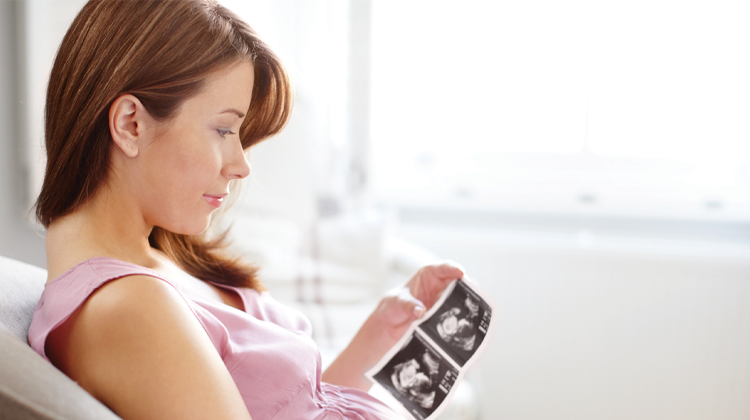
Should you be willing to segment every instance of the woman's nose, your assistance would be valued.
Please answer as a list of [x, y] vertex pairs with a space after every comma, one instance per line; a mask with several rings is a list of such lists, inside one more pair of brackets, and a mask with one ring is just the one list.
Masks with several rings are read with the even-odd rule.
[[222, 175], [229, 179], [241, 179], [246, 177], [250, 174], [251, 168], [248, 158], [245, 152], [242, 148], [241, 142], [237, 141], [232, 144], [230, 153], [225, 162], [225, 164], [222, 170]]

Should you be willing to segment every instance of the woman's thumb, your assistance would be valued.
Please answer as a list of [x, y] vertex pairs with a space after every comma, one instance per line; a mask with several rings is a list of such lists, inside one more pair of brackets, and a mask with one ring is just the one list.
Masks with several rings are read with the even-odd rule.
[[415, 319], [419, 318], [424, 314], [425, 310], [424, 306], [420, 303], [422, 302], [418, 302], [412, 306], [412, 314]]
[[417, 299], [409, 292], [408, 288], [405, 288], [399, 295], [401, 302], [402, 307], [410, 314], [413, 319], [417, 319], [421, 317], [425, 312], [425, 308], [423, 303]]

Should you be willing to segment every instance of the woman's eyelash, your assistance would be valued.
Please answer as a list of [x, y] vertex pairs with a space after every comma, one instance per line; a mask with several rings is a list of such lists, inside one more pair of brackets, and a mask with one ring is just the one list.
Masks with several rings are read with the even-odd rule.
[[217, 131], [221, 136], [232, 135], [236, 134], [236, 133], [229, 130], [225, 130], [219, 129]]

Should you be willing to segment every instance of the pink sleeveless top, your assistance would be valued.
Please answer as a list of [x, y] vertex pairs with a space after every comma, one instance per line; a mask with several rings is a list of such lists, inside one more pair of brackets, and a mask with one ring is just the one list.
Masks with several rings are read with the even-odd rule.
[[82, 262], [47, 284], [41, 298], [36, 307], [28, 335], [30, 346], [45, 359], [45, 341], [50, 332], [61, 324], [99, 287], [109, 281], [128, 275], [147, 275], [169, 283], [181, 295], [205, 330], [234, 380], [253, 419], [395, 419], [400, 417], [378, 400], [359, 390], [337, 386], [321, 382], [321, 357], [311, 336], [310, 322], [300, 313], [278, 303], [266, 292], [216, 285], [237, 292], [244, 304], [245, 312], [201, 297], [163, 277], [159, 272], [111, 258], [99, 257]]

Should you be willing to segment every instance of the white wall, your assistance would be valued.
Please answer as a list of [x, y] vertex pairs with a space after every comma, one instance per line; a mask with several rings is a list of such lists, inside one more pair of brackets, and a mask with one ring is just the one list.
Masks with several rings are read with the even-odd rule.
[[399, 235], [424, 245], [442, 257], [453, 259], [464, 265], [467, 273], [489, 293], [497, 306], [494, 320], [499, 328], [486, 352], [469, 377], [481, 392], [483, 419], [579, 419], [750, 419], [750, 243], [746, 236], [718, 235], [711, 238], [693, 233], [692, 238], [661, 232], [650, 236], [633, 228], [629, 234], [615, 234], [603, 228], [580, 229], [588, 223], [563, 228], [502, 225], [493, 227], [489, 221], [484, 227], [422, 217], [402, 220]]
[[46, 263], [43, 238], [32, 228], [32, 224], [26, 220], [29, 213], [27, 192], [23, 168], [24, 156], [21, 148], [20, 117], [20, 94], [16, 77], [18, 62], [16, 46], [16, 38], [17, 8], [20, 2], [4, 0], [0, 2], [0, 255], [13, 258], [44, 267]]

